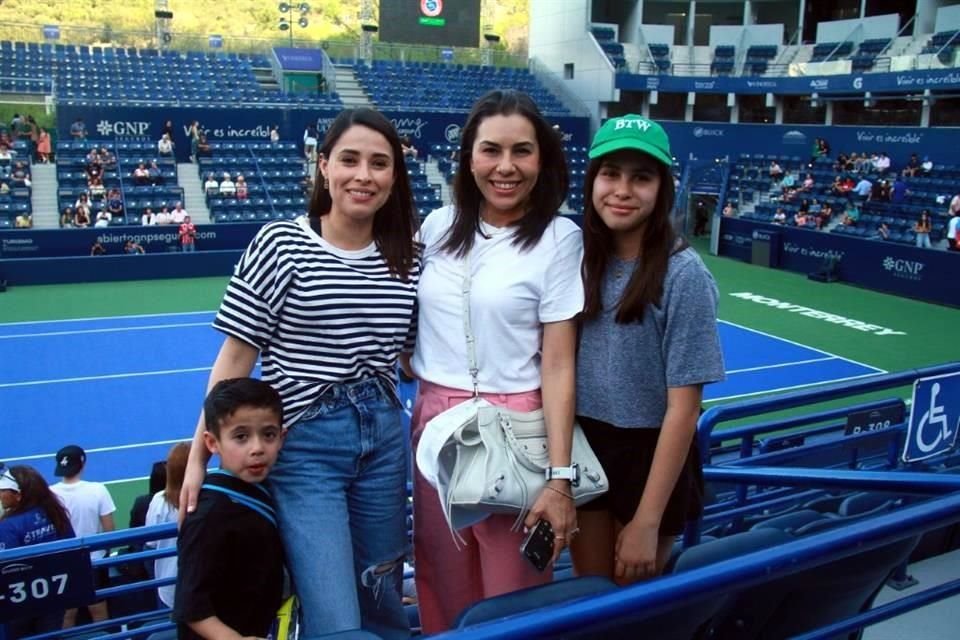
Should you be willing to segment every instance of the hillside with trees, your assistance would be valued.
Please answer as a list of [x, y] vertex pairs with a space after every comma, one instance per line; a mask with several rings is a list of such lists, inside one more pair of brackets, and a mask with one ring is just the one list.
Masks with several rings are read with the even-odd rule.
[[[60, 25], [62, 42], [81, 44], [115, 44], [127, 46], [153, 46], [154, 0], [53, 0], [49, 2], [30, 0], [0, 0], [0, 40], [42, 41], [42, 25]], [[226, 49], [245, 49], [244, 42], [272, 40], [281, 43], [288, 41], [289, 33], [278, 31], [278, 0], [233, 0], [227, 4], [219, 0], [170, 0], [169, 9], [175, 14], [172, 21], [173, 47], [180, 48], [204, 47], [208, 36], [215, 33], [223, 36]], [[358, 39], [360, 34], [360, 2], [356, 0], [306, 0], [310, 6], [309, 26], [305, 29], [296, 26], [293, 36], [303, 46], [328, 40]], [[500, 35], [506, 48], [517, 53], [526, 52], [528, 12], [527, 0], [484, 0], [484, 11], [495, 33]]]

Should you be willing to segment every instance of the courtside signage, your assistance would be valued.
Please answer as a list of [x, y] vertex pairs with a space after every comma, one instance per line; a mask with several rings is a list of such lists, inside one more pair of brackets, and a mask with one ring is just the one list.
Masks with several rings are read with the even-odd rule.
[[879, 336], [896, 336], [907, 335], [905, 332], [881, 326], [807, 307], [748, 292], [737, 292], [729, 294], [733, 297], [761, 304], [773, 308], [835, 324]]
[[16, 619], [33, 617], [51, 611], [73, 608], [92, 603], [95, 599], [89, 549], [79, 549], [47, 554], [0, 563], [0, 623]]
[[918, 379], [914, 382], [910, 418], [902, 456], [903, 462], [915, 462], [944, 454], [955, 447], [960, 426], [960, 372]]

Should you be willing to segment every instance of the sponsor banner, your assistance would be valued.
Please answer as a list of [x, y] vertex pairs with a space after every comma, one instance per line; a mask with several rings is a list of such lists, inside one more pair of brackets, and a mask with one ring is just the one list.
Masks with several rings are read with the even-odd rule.
[[314, 49], [283, 47], [274, 47], [273, 51], [277, 58], [283, 71], [320, 72], [323, 68], [323, 52], [319, 49]]
[[[187, 162], [190, 148], [188, 133], [190, 123], [197, 119], [210, 142], [244, 139], [268, 139], [271, 126], [277, 125], [282, 139], [301, 141], [307, 124], [315, 124], [323, 136], [338, 112], [330, 109], [302, 108], [238, 108], [172, 107], [168, 108], [100, 107], [62, 105], [58, 107], [58, 130], [61, 140], [71, 140], [69, 128], [76, 118], [84, 118], [91, 139], [144, 139], [157, 140], [165, 122], [172, 119], [175, 130], [175, 151], [178, 162]], [[384, 115], [391, 119], [400, 134], [409, 136], [423, 154], [434, 144], [455, 144], [459, 142], [460, 130], [466, 119], [467, 113], [448, 113], [384, 111]], [[568, 117], [549, 118], [551, 124], [558, 126], [563, 134], [565, 144], [584, 146], [589, 144], [590, 126], [588, 118]]]
[[906, 245], [856, 238], [829, 233], [729, 218], [721, 218], [719, 254], [749, 261], [754, 229], [771, 229], [780, 233], [782, 238], [780, 266], [786, 270], [803, 273], [818, 272], [826, 258], [839, 259], [839, 276], [842, 281], [880, 291], [952, 306], [960, 306], [960, 292], [950, 284], [960, 281], [960, 258], [951, 252], [928, 249], [920, 249]]
[[[0, 231], [0, 259], [43, 258], [73, 256], [88, 256], [92, 245], [99, 240], [109, 255], [122, 255], [123, 244], [128, 240], [133, 240], [143, 246], [147, 254], [179, 251], [178, 225], [163, 225], [146, 227], [135, 226], [77, 229], [45, 229]], [[255, 223], [239, 223], [235, 224], [197, 225], [197, 249], [201, 251], [244, 249], [262, 225]], [[125, 256], [133, 259], [137, 256]]]
[[803, 159], [809, 159], [813, 142], [818, 137], [828, 140], [834, 155], [842, 151], [885, 151], [891, 158], [894, 168], [902, 167], [914, 152], [920, 157], [929, 155], [937, 164], [960, 164], [960, 129], [950, 128], [882, 127], [754, 124], [696, 123], [661, 121], [670, 138], [672, 154], [682, 161], [692, 156], [703, 160], [724, 157], [737, 161], [742, 153], [752, 154], [797, 156]]
[[616, 88], [633, 91], [656, 90], [669, 93], [674, 92], [757, 94], [770, 93], [784, 95], [808, 95], [815, 92], [821, 94], [846, 94], [866, 92], [881, 93], [910, 93], [925, 90], [948, 90], [960, 88], [960, 71], [953, 69], [927, 70], [858, 74], [844, 74], [823, 76], [779, 77], [709, 77], [627, 74], [617, 74]]

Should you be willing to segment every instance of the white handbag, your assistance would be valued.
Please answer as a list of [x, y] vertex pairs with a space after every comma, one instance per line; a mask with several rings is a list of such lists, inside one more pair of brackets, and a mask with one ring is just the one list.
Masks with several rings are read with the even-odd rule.
[[[453, 531], [475, 524], [491, 514], [518, 514], [513, 527], [520, 526], [546, 483], [546, 471], [550, 466], [543, 409], [524, 413], [496, 406], [479, 396], [478, 369], [474, 337], [470, 321], [471, 260], [467, 257], [463, 282], [463, 324], [473, 390], [472, 398], [437, 415], [426, 424], [416, 452], [417, 466], [424, 478], [436, 488], [449, 526]], [[579, 425], [574, 422], [571, 462], [577, 476], [571, 483], [571, 490], [576, 506], [581, 505], [605, 493], [608, 487], [607, 477]]]

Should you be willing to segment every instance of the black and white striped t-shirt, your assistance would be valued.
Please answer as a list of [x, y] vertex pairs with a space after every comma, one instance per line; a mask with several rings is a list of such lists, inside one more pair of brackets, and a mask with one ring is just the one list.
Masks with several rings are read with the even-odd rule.
[[356, 381], [376, 376], [395, 386], [397, 355], [413, 350], [416, 331], [416, 294], [420, 271], [419, 259], [406, 282], [391, 274], [375, 243], [359, 251], [345, 251], [328, 243], [311, 229], [306, 216], [293, 221], [275, 221], [264, 226], [247, 248], [230, 281], [213, 326], [261, 350], [262, 378], [274, 386], [283, 398], [286, 426], [291, 426], [329, 384]]

